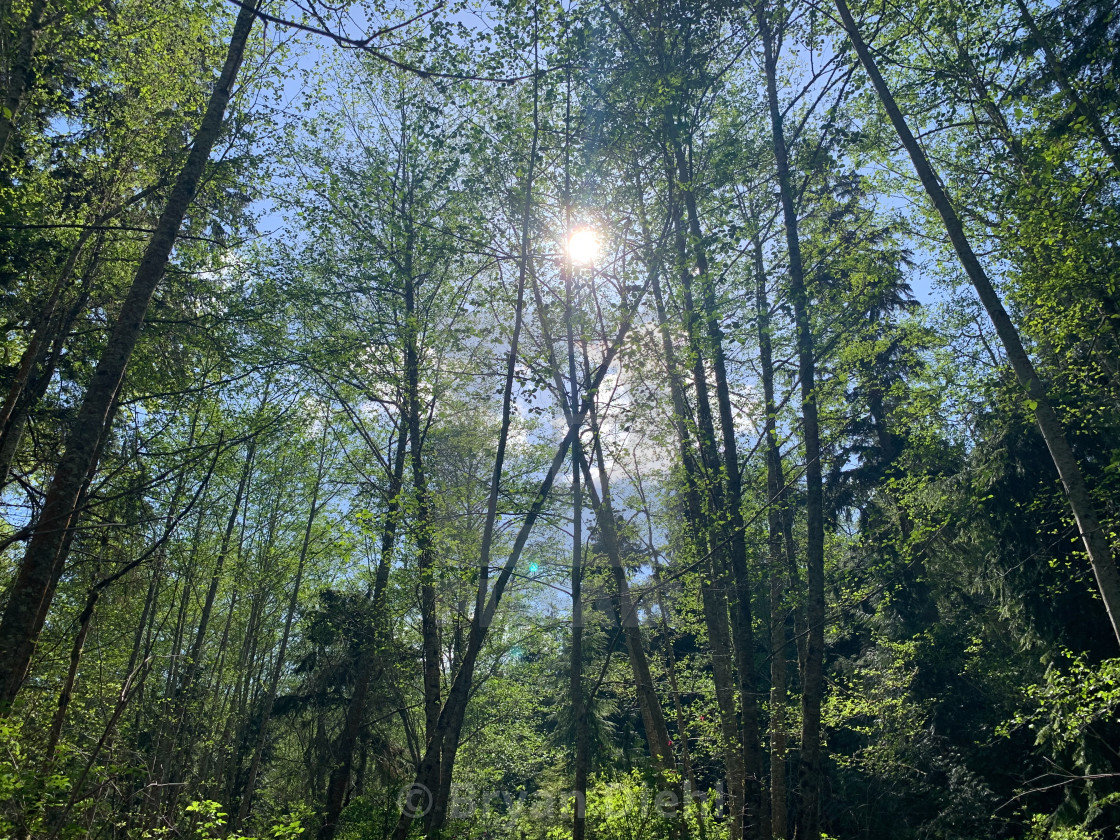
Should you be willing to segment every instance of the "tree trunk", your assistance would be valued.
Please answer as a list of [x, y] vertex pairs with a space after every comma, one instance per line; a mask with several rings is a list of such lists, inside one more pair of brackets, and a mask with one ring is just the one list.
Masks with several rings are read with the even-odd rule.
[[245, 784], [241, 792], [237, 815], [230, 829], [236, 831], [248, 816], [264, 749], [267, 742], [267, 731], [285, 662], [286, 653], [298, 600], [314, 522], [319, 510], [319, 496], [325, 469], [327, 431], [329, 424], [324, 422], [323, 440], [320, 445], [320, 457], [298, 561], [297, 568], [276, 658], [260, 715], [260, 724]]
[[[442, 705], [440, 628], [438, 624], [434, 561], [431, 530], [433, 526], [431, 505], [423, 459], [423, 438], [421, 424], [419, 317], [416, 304], [416, 280], [412, 275], [413, 247], [413, 233], [410, 219], [404, 219], [408, 228], [405, 239], [404, 265], [402, 274], [406, 320], [404, 331], [406, 379], [406, 411], [413, 487], [417, 508], [417, 523], [415, 529], [420, 583], [421, 633], [422, 642], [425, 737], [428, 741], [433, 737]], [[407, 214], [410, 196], [404, 199]]]
[[771, 835], [778, 840], [784, 840], [788, 835], [788, 806], [786, 785], [787, 757], [785, 710], [787, 699], [787, 663], [786, 618], [784, 595], [790, 585], [784, 569], [782, 508], [785, 502], [785, 480], [776, 428], [776, 406], [769, 306], [765, 275], [762, 269], [761, 244], [755, 236], [756, 275], [756, 315], [759, 346], [760, 371], [763, 387], [765, 420], [764, 429], [767, 470], [768, 575], [769, 583], [771, 678], [770, 701], [770, 799]]
[[[477, 660], [509, 580], [515, 571], [525, 546], [572, 444], [590, 409], [590, 401], [585, 397], [579, 411], [573, 418], [535, 495], [516, 537], [508, 558], [501, 570], [488, 597], [482, 592], [479, 599], [484, 602], [484, 608], [473, 615], [466, 651], [441, 712], [434, 740], [428, 744], [409, 793], [433, 792], [439, 784], [439, 777], [432, 775], [440, 756], [448, 756], [453, 760], [445, 763], [443, 779], [450, 780]], [[629, 332], [634, 310], [629, 310], [615, 338], [595, 372], [589, 379], [585, 393], [596, 393]], [[445, 818], [448, 792], [446, 788], [432, 803], [433, 816], [430, 822], [433, 832], [441, 829]], [[405, 807], [393, 832], [393, 840], [405, 840], [412, 821], [417, 815], [412, 809]], [[494, 482], [491, 487], [491, 500], [495, 499], [499, 486]], [[512, 365], [507, 370], [507, 382], [512, 388]], [[480, 551], [488, 558], [489, 546], [485, 541]], [[509, 420], [503, 424], [502, 438], [508, 435]]]
[[1100, 594], [1116, 637], [1120, 642], [1120, 579], [1107, 534], [1102, 527], [1086, 482], [1067, 439], [1061, 422], [1049, 401], [1047, 386], [1038, 374], [999, 296], [975, 254], [954, 208], [922, 148], [910, 130], [853, 18], [845, 0], [835, 0], [836, 7], [853, 46], [868, 75], [889, 118], [910, 158], [920, 180], [944, 224], [951, 243], [994, 326], [1056, 467], [1092, 566]]
[[821, 832], [821, 709], [823, 694], [824, 623], [825, 615], [824, 588], [824, 533], [818, 409], [815, 390], [815, 349], [799, 241], [797, 212], [794, 201], [781, 109], [777, 94], [775, 41], [767, 13], [761, 4], [755, 8], [763, 46], [767, 93], [778, 182], [786, 235], [790, 280], [790, 295], [794, 309], [802, 400], [803, 436], [806, 465], [806, 512], [807, 632], [805, 661], [802, 676], [801, 789], [798, 839], [819, 840]]
[[1049, 40], [1039, 27], [1024, 0], [1015, 0], [1025, 26], [1038, 47], [1042, 50], [1047, 68], [1062, 91], [1073, 106], [1076, 113], [1084, 119], [1098, 141], [1109, 157], [1115, 170], [1115, 174], [1120, 174], [1120, 151], [1112, 141], [1101, 120], [1097, 110], [1089, 106], [1074, 88], [1063, 68]]
[[746, 560], [746, 544], [742, 514], [742, 484], [737, 452], [737, 444], [719, 316], [716, 304], [714, 285], [710, 272], [695, 195], [691, 187], [691, 172], [682, 146], [678, 142], [673, 149], [686, 211], [693, 253], [696, 259], [709, 352], [712, 361], [723, 451], [722, 478], [726, 483], [726, 537], [734, 585], [736, 607], [733, 628], [741, 703], [742, 735], [746, 774], [744, 834], [762, 832], [762, 759], [759, 728], [758, 697], [755, 684], [754, 647], [751, 607], [751, 583]]
[[[570, 695], [575, 738], [573, 791], [574, 795], [572, 840], [584, 840], [586, 832], [586, 797], [590, 758], [589, 711], [583, 685], [583, 631], [584, 627], [582, 593], [583, 560], [582, 553], [583, 496], [580, 464], [583, 456], [579, 434], [573, 439], [571, 459], [572, 471], [572, 528], [571, 595], [572, 602], [571, 643], [569, 666]], [[563, 267], [566, 299], [566, 331], [570, 390], [568, 415], [573, 416], [579, 411], [579, 391], [577, 373], [573, 319], [574, 314], [573, 269], [570, 260], [566, 259]], [[567, 225], [570, 230], [570, 218]]]
[[[96, 229], [120, 214], [128, 207], [153, 194], [163, 184], [156, 184], [140, 191], [98, 216], [80, 235], [71, 249], [39, 314], [30, 340], [21, 357], [19, 365], [0, 409], [0, 488], [7, 484], [13, 462], [29, 416], [47, 389], [70, 329], [88, 301], [93, 277], [100, 264], [100, 254], [104, 233]], [[86, 244], [96, 232], [97, 240], [87, 265], [81, 276], [78, 296], [64, 313], [59, 312], [62, 297]]]
[[[450, 778], [454, 763], [445, 761], [447, 756], [455, 757], [477, 659], [507, 583], [516, 567], [529, 535], [551, 490], [552, 485], [565, 460], [575, 434], [574, 424], [563, 439], [544, 478], [515, 540], [510, 556], [497, 579], [481, 614], [476, 613], [472, 620], [466, 651], [441, 712], [434, 738], [429, 740], [409, 794], [416, 794], [420, 797], [430, 796], [432, 816], [429, 823], [433, 832], [441, 830], [446, 812], [446, 797], [442, 801], [438, 793], [440, 760], [444, 765], [444, 778]], [[404, 807], [394, 830], [393, 840], [405, 840], [412, 822], [419, 814], [409, 807]], [[586, 414], [581, 411], [580, 422]]]
[[[714, 686], [720, 717], [720, 728], [731, 813], [737, 815], [744, 812], [745, 786], [745, 769], [733, 689], [731, 646], [728, 627], [728, 609], [723, 591], [717, 587], [717, 574], [714, 562], [701, 560], [709, 553], [705, 535], [709, 529], [703, 513], [704, 508], [697, 483], [701, 473], [691, 446], [688, 421], [689, 413], [669, 326], [668, 317], [658, 273], [654, 270], [651, 284], [656, 305], [674, 412], [674, 420], [686, 489], [687, 521], [692, 549], [701, 565], [700, 582], [702, 605], [711, 653]], [[743, 823], [742, 819], [732, 819], [729, 824], [731, 840], [742, 838]], [[698, 402], [706, 399], [706, 390], [697, 382]], [[647, 257], [653, 262], [654, 254]]]
[[343, 728], [334, 751], [335, 765], [328, 778], [323, 820], [318, 833], [319, 840], [332, 840], [337, 830], [339, 817], [343, 807], [353, 764], [353, 753], [360, 733], [370, 683], [376, 666], [391, 635], [386, 608], [388, 581], [401, 513], [400, 498], [409, 443], [405, 417], [401, 417], [397, 443], [389, 479], [389, 491], [386, 511], [382, 526], [381, 549], [375, 576], [372, 609], [375, 624], [372, 636], [358, 653], [354, 690], [347, 708]]
[[19, 115], [33, 78], [33, 64], [47, 4], [46, 0], [33, 0], [27, 17], [19, 31], [18, 45], [9, 76], [9, 83], [3, 104], [0, 108], [0, 162], [1, 164], [14, 131], [15, 122]]
[[663, 712], [656, 692], [644, 647], [637, 607], [630, 592], [628, 576], [619, 551], [615, 514], [611, 502], [608, 477], [598, 432], [598, 427], [592, 410], [593, 455], [595, 459], [601, 491], [597, 491], [590, 474], [590, 467], [584, 459], [580, 465], [588, 471], [585, 476], [595, 513], [601, 540], [615, 585], [615, 596], [617, 600], [618, 617], [635, 681], [636, 694], [653, 762], [663, 774], [675, 770], [675, 761]]
[[[532, 87], [532, 128], [525, 182], [525, 194], [522, 206], [521, 233], [514, 321], [503, 386], [502, 420], [496, 449], [480, 546], [475, 608], [466, 651], [436, 725], [436, 735], [441, 743], [434, 749], [429, 743], [417, 775], [417, 783], [427, 786], [432, 797], [430, 813], [426, 817], [429, 834], [438, 838], [446, 815], [454, 761], [467, 700], [473, 678], [474, 661], [490, 624], [486, 616], [492, 601], [495, 610], [502, 591], [496, 583], [488, 601], [490, 560], [513, 405], [513, 393], [520, 338], [523, 325], [526, 283], [530, 273], [533, 196], [540, 135], [539, 103], [540, 77], [534, 73]], [[413, 815], [403, 811], [392, 836], [395, 840], [405, 840]], [[534, 68], [540, 67], [537, 60], [537, 21], [534, 17]], [[526, 521], [530, 530], [540, 508], [534, 507]], [[547, 475], [544, 484], [550, 489], [555, 471]], [[521, 551], [515, 547], [514, 564]], [[454, 693], [457, 685], [461, 686], [459, 693]]]
[[84, 397], [62, 457], [52, 479], [42, 511], [14, 581], [0, 626], [0, 715], [6, 715], [23, 682], [56, 585], [67, 561], [62, 549], [66, 534], [71, 528], [83, 482], [95, 466], [99, 441], [112, 421], [111, 409], [142, 327], [152, 295], [165, 270], [181, 224], [196, 193], [209, 155], [220, 133], [232, 89], [239, 70], [255, 16], [255, 3], [243, 5], [234, 27], [223, 69], [210, 97], [194, 143], [145, 252]]
[[194, 639], [187, 660], [187, 669], [178, 693], [182, 697], [196, 691], [199, 674], [201, 670], [201, 661], [210, 619], [223, 572], [226, 558], [229, 552], [230, 544], [253, 471], [256, 443], [253, 439], [248, 445], [243, 466], [210, 579]]

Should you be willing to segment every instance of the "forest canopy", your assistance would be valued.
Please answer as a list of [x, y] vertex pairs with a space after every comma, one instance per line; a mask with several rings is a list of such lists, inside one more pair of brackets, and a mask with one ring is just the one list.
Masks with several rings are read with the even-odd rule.
[[1115, 839], [1120, 813], [1120, 6], [1108, 0], [918, 0], [900, 5], [869, 0], [443, 0], [13, 0], [0, 11], [0, 836], [12, 838], [426, 840], [1046, 840]]

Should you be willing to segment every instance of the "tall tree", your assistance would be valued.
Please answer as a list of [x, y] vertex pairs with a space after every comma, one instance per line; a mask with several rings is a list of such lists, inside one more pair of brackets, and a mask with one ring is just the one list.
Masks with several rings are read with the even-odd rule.
[[66, 535], [73, 524], [82, 485], [95, 466], [98, 444], [112, 420], [112, 408], [145, 319], [150, 300], [163, 275], [181, 225], [202, 178], [207, 160], [220, 134], [233, 87], [243, 61], [255, 15], [255, 7], [242, 6], [233, 29], [225, 62], [210, 98], [188, 159], [179, 175], [122, 306], [114, 328], [91, 381], [59, 464], [9, 598], [0, 626], [0, 712], [7, 713], [25, 677], [35, 645], [66, 562], [64, 547]]

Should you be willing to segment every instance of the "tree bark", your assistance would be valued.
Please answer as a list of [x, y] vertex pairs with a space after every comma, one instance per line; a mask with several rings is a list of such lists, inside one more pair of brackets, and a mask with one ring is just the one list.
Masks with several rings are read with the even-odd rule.
[[675, 770], [675, 760], [671, 746], [667, 726], [655, 688], [645, 650], [637, 608], [629, 588], [628, 576], [620, 555], [615, 515], [611, 502], [608, 477], [599, 438], [597, 422], [592, 411], [593, 454], [598, 474], [601, 492], [595, 487], [586, 458], [581, 461], [595, 513], [601, 540], [615, 585], [615, 597], [617, 601], [618, 617], [635, 681], [635, 689], [651, 755], [655, 766], [664, 774]]
[[1084, 119], [1098, 141], [1109, 157], [1115, 170], [1116, 174], [1120, 174], [1120, 151], [1112, 141], [1101, 120], [1098, 112], [1087, 104], [1074, 88], [1049, 40], [1039, 27], [1024, 0], [1015, 0], [1025, 26], [1035, 42], [1042, 50], [1047, 68], [1062, 91], [1073, 106], [1076, 113]]
[[[437, 749], [429, 742], [417, 774], [416, 784], [424, 785], [432, 798], [430, 812], [426, 815], [428, 834], [437, 839], [444, 823], [449, 798], [454, 761], [477, 656], [491, 619], [485, 618], [491, 603], [496, 608], [504, 583], [496, 584], [488, 599], [491, 551], [497, 518], [497, 509], [513, 408], [513, 391], [520, 338], [524, 319], [526, 285], [530, 272], [530, 245], [533, 198], [540, 134], [539, 103], [539, 76], [534, 72], [532, 88], [532, 127], [522, 208], [521, 231], [514, 321], [503, 386], [502, 418], [496, 449], [480, 546], [475, 607], [466, 651], [436, 725]], [[394, 840], [405, 840], [413, 815], [403, 811], [394, 831]], [[537, 22], [534, 18], [534, 67], [538, 68], [537, 51]], [[534, 507], [526, 521], [530, 530], [540, 508]], [[544, 483], [549, 489], [554, 478], [554, 472], [549, 472]], [[517, 548], [512, 562], [521, 552]]]
[[[6, 485], [17, 450], [29, 416], [46, 391], [71, 328], [88, 301], [93, 278], [100, 264], [100, 251], [105, 233], [96, 229], [117, 216], [130, 206], [153, 194], [163, 184], [156, 184], [141, 190], [95, 218], [91, 225], [82, 231], [68, 253], [48, 296], [37, 317], [30, 340], [21, 357], [19, 365], [0, 409], [0, 488]], [[81, 276], [78, 297], [63, 312], [59, 311], [63, 295], [85, 246], [96, 233], [97, 239], [87, 265]]]
[[[425, 736], [428, 741], [433, 737], [442, 705], [440, 629], [438, 625], [434, 559], [432, 541], [432, 511], [423, 459], [423, 437], [421, 423], [419, 320], [416, 303], [416, 279], [412, 273], [414, 237], [410, 219], [405, 218], [406, 227], [403, 274], [405, 313], [404, 341], [406, 377], [406, 411], [413, 490], [417, 507], [416, 538], [420, 583], [421, 633], [422, 644]], [[410, 193], [405, 198], [406, 214], [411, 197]]]
[[703, 246], [703, 232], [687, 159], [679, 142], [674, 148], [676, 167], [687, 215], [692, 251], [696, 259], [708, 348], [713, 369], [723, 451], [721, 477], [726, 483], [725, 523], [726, 539], [735, 592], [735, 620], [733, 627], [741, 706], [743, 748], [746, 773], [744, 834], [761, 833], [763, 808], [762, 759], [759, 726], [758, 696], [756, 688], [751, 600], [752, 595], [742, 514], [742, 485], [733, 412], [731, 404], [722, 332], [706, 250]]
[[98, 443], [112, 419], [111, 409], [135, 347], [155, 288], [163, 275], [187, 209], [194, 198], [211, 151], [219, 135], [255, 16], [255, 3], [243, 5], [235, 23], [222, 72], [212, 92], [192, 148], [156, 226], [83, 399], [63, 455], [53, 476], [45, 503], [14, 582], [0, 626], [0, 716], [6, 716], [22, 684], [57, 583], [65, 566], [64, 538], [72, 525], [82, 484], [96, 463]]
[[[466, 650], [440, 714], [435, 737], [428, 745], [409, 792], [430, 795], [437, 790], [440, 780], [433, 772], [439, 765], [440, 757], [444, 756], [443, 780], [450, 780], [477, 659], [506, 587], [516, 568], [529, 536], [542, 510], [574, 439], [590, 410], [589, 400], [585, 395], [579, 412], [572, 419], [522, 523], [507, 560], [487, 597], [485, 589], [480, 589], [478, 601], [485, 605], [473, 615]], [[629, 310], [614, 340], [594, 374], [587, 383], [585, 394], [595, 394], [629, 332], [634, 310]], [[430, 830], [435, 833], [441, 829], [446, 813], [448, 790], [433, 796]], [[393, 833], [393, 840], [405, 840], [417, 812], [404, 807]], [[496, 498], [500, 482], [500, 471], [491, 485], [491, 510], [496, 510]], [[485, 539], [480, 551], [488, 568], [490, 544]], [[507, 388], [512, 390], [513, 368], [512, 362], [507, 371]], [[509, 418], [503, 422], [500, 440], [508, 436]]]
[[31, 86], [34, 73], [33, 64], [47, 5], [47, 0], [33, 0], [27, 17], [20, 29], [17, 49], [9, 77], [9, 82], [2, 107], [0, 107], [0, 163], [5, 154], [14, 131], [15, 123], [23, 107], [26, 95]]
[[[569, 670], [570, 695], [575, 739], [573, 792], [575, 796], [573, 815], [572, 840], [584, 840], [586, 832], [586, 797], [590, 757], [589, 713], [583, 685], [583, 631], [584, 627], [582, 593], [583, 558], [582, 553], [583, 496], [580, 465], [583, 457], [580, 438], [578, 432], [572, 443], [572, 508], [573, 514], [571, 578], [572, 613]], [[569, 260], [565, 260], [564, 269], [568, 371], [570, 387], [568, 415], [573, 416], [579, 411], [579, 399], [573, 319], [574, 313], [573, 268]]]

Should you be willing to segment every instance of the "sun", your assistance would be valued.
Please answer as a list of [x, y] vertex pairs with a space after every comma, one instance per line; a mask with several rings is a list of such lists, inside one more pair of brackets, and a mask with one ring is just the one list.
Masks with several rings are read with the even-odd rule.
[[580, 228], [573, 232], [569, 237], [566, 248], [568, 257], [574, 265], [591, 265], [599, 254], [599, 246], [598, 237], [595, 231], [588, 228]]

